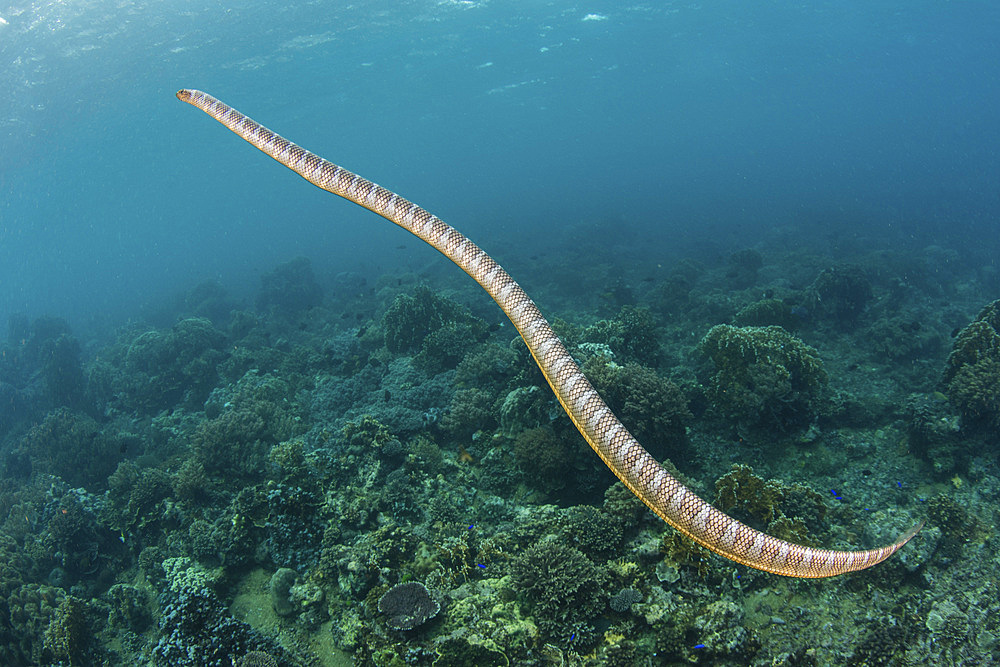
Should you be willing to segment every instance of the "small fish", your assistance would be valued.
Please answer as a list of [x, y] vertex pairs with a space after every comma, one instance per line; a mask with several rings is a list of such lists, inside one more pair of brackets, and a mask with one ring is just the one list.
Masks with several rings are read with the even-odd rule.
[[8, 21], [2, 17], [0, 17], [0, 25], [7, 25], [8, 23]]

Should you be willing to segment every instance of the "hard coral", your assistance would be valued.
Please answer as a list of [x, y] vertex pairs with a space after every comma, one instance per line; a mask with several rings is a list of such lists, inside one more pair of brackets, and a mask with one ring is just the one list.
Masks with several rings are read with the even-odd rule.
[[388, 309], [383, 318], [386, 348], [393, 353], [403, 353], [420, 351], [423, 364], [435, 370], [454, 367], [475, 342], [479, 341], [487, 331], [485, 323], [471, 314], [466, 308], [448, 298], [437, 295], [424, 285], [415, 287], [412, 295], [406, 294], [398, 295]]
[[234, 664], [234, 656], [243, 656], [255, 650], [288, 659], [288, 654], [248, 625], [230, 616], [213, 591], [203, 589], [189, 589], [171, 596], [163, 608], [160, 623], [160, 638], [152, 650], [152, 664], [158, 667], [229, 667]]
[[641, 603], [644, 599], [641, 592], [633, 588], [623, 588], [611, 598], [610, 603], [611, 609], [619, 613], [625, 612], [630, 610], [633, 604]]
[[994, 429], [1000, 426], [1000, 299], [985, 306], [975, 320], [959, 332], [946, 365], [944, 380], [947, 394], [962, 415], [963, 425], [975, 429]]
[[857, 266], [842, 264], [825, 269], [817, 276], [810, 289], [813, 296], [815, 310], [825, 315], [841, 327], [850, 327], [855, 323], [873, 296], [871, 283], [864, 271]]
[[437, 615], [440, 610], [440, 604], [434, 600], [425, 586], [418, 582], [408, 582], [395, 585], [381, 596], [378, 602], [378, 610], [387, 616], [386, 621], [389, 626], [398, 630], [410, 630], [416, 628]]
[[565, 486], [568, 457], [566, 443], [549, 427], [540, 427], [522, 431], [517, 437], [514, 443], [514, 457], [519, 469], [525, 474], [525, 481], [530, 485], [546, 492], [558, 491]]
[[179, 403], [191, 408], [200, 408], [218, 380], [216, 368], [226, 355], [223, 351], [225, 336], [215, 328], [207, 318], [188, 318], [177, 323], [169, 333], [151, 330], [132, 336], [122, 356], [120, 370], [125, 391], [120, 399], [126, 408], [148, 415], [173, 407]]
[[72, 596], [66, 596], [56, 609], [53, 617], [45, 631], [42, 645], [52, 658], [58, 661], [67, 661], [70, 665], [81, 658], [81, 654], [89, 638], [84, 617], [86, 604], [83, 600]]
[[604, 610], [608, 597], [606, 590], [610, 577], [604, 569], [598, 567], [576, 548], [551, 540], [544, 540], [527, 549], [511, 563], [511, 587], [528, 605], [535, 618], [539, 631], [550, 641], [561, 644], [572, 641], [585, 645], [596, 639], [592, 625]]
[[320, 305], [323, 297], [322, 290], [316, 281], [309, 260], [304, 257], [299, 257], [288, 262], [279, 265], [272, 271], [261, 276], [261, 287], [256, 299], [257, 309], [263, 311], [269, 310], [287, 315], [292, 314]]
[[583, 336], [587, 342], [603, 344], [607, 345], [617, 358], [625, 362], [633, 362], [655, 367], [660, 359], [660, 344], [657, 336], [655, 323], [648, 309], [625, 305], [614, 319], [599, 321], [585, 330]]
[[749, 304], [738, 311], [734, 319], [734, 324], [741, 327], [750, 326], [779, 326], [791, 332], [801, 321], [795, 314], [792, 307], [781, 299], [767, 298]]
[[268, 375], [260, 376], [254, 371], [250, 371], [240, 380], [231, 399], [219, 416], [199, 422], [193, 438], [193, 450], [197, 461], [209, 472], [222, 473], [241, 479], [258, 478], [272, 446], [295, 435], [297, 424], [289, 401], [291, 390], [286, 382]]
[[733, 421], [741, 428], [787, 431], [805, 428], [815, 418], [827, 381], [827, 376], [817, 351], [778, 326], [737, 328], [727, 325], [717, 325], [710, 330], [698, 345], [698, 351], [713, 362], [716, 371], [708, 378], [708, 395], [715, 409], [724, 417]]
[[633, 436], [647, 447], [655, 456], [662, 457], [669, 454], [675, 461], [688, 458], [688, 443], [686, 427], [692, 417], [687, 405], [687, 400], [680, 388], [670, 380], [659, 376], [655, 371], [635, 363], [620, 366], [595, 355], [584, 364], [584, 372], [615, 414], [620, 418]]
[[113, 471], [121, 455], [114, 443], [102, 433], [98, 424], [92, 418], [65, 408], [60, 408], [48, 414], [42, 422], [31, 429], [20, 442], [18, 450], [28, 456], [34, 471], [58, 475], [71, 485], [98, 489], [106, 487], [108, 477]]
[[733, 466], [730, 472], [715, 482], [716, 494], [713, 504], [721, 510], [746, 520], [751, 520], [767, 532], [779, 538], [793, 540], [799, 543], [811, 544], [816, 541], [810, 536], [810, 529], [817, 530], [826, 513], [826, 507], [821, 496], [813, 490], [798, 483], [789, 485], [776, 480], [765, 480], [754, 474], [750, 466], [737, 464]]

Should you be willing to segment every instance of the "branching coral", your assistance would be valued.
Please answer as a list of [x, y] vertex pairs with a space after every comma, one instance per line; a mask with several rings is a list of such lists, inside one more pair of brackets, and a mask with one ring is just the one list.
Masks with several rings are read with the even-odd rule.
[[716, 481], [715, 506], [727, 513], [754, 522], [770, 535], [804, 544], [813, 544], [817, 541], [810, 536], [810, 529], [817, 530], [826, 513], [826, 508], [821, 495], [798, 483], [789, 485], [776, 480], [765, 480], [754, 474], [750, 466], [736, 464], [731, 471]]
[[99, 489], [106, 485], [108, 476], [112, 473], [122, 455], [116, 444], [102, 433], [98, 424], [92, 418], [65, 408], [60, 408], [48, 414], [42, 422], [31, 429], [21, 440], [18, 450], [29, 458], [33, 469], [37, 472], [57, 474], [73, 486], [86, 486]]
[[193, 450], [197, 461], [209, 472], [224, 472], [244, 479], [258, 477], [272, 446], [291, 437], [298, 429], [289, 399], [290, 387], [283, 381], [268, 375], [260, 376], [255, 372], [249, 372], [238, 384], [232, 398], [219, 416], [199, 422], [193, 438]]
[[189, 408], [200, 409], [218, 381], [217, 365], [226, 357], [224, 350], [225, 335], [214, 328], [207, 318], [188, 318], [180, 321], [168, 332], [154, 330], [132, 331], [122, 336], [110, 355], [111, 367], [100, 365], [91, 372], [92, 379], [98, 379], [103, 387], [100, 392], [109, 407], [136, 411], [142, 414], [150, 414], [182, 404]]

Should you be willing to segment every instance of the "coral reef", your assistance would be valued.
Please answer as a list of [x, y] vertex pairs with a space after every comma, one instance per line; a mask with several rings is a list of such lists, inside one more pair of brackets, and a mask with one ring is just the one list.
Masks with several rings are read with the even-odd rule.
[[386, 348], [393, 353], [417, 352], [417, 360], [427, 368], [437, 371], [454, 367], [474, 345], [483, 339], [487, 331], [486, 323], [474, 316], [463, 306], [420, 285], [415, 288], [412, 294], [398, 294], [382, 318]]
[[629, 362], [655, 367], [659, 364], [661, 357], [660, 345], [654, 320], [648, 309], [625, 305], [621, 309], [617, 316], [610, 320], [600, 320], [583, 331], [583, 339], [588, 342], [606, 345], [613, 353], [617, 359], [624, 363]]
[[744, 429], [761, 429], [786, 433], [807, 427], [816, 417], [821, 406], [827, 381], [823, 364], [815, 350], [780, 327], [734, 327], [727, 325], [718, 325], [710, 329], [698, 345], [698, 351], [713, 362], [714, 370], [707, 379], [709, 397], [719, 414]]
[[839, 264], [822, 270], [812, 284], [809, 290], [813, 298], [813, 309], [828, 318], [837, 326], [841, 328], [853, 327], [873, 296], [871, 281], [862, 269], [855, 265]]
[[818, 543], [812, 535], [820, 530], [827, 511], [823, 497], [810, 488], [797, 483], [789, 485], [775, 480], [765, 480], [754, 474], [750, 466], [735, 463], [730, 472], [716, 480], [713, 504], [726, 513], [758, 526], [767, 533], [779, 538], [802, 544], [813, 545]]
[[512, 561], [510, 583], [514, 592], [526, 602], [543, 637], [559, 646], [575, 642], [586, 645], [597, 641], [594, 624], [607, 605], [609, 575], [577, 549], [552, 540], [543, 540], [526, 550]]
[[434, 600], [425, 586], [418, 582], [405, 582], [392, 587], [381, 596], [378, 601], [378, 609], [380, 613], [384, 614], [387, 625], [397, 630], [411, 630], [422, 625], [437, 615], [440, 610], [440, 604]]
[[789, 331], [793, 330], [800, 324], [800, 318], [796, 316], [792, 306], [780, 299], [772, 298], [767, 298], [748, 304], [738, 311], [733, 320], [733, 324], [738, 327], [752, 327], [779, 326]]
[[973, 429], [1000, 429], [1000, 299], [984, 307], [975, 320], [959, 332], [946, 365], [943, 379], [949, 398], [962, 415], [963, 423]]
[[74, 486], [79, 486], [97, 479], [95, 489], [103, 489], [121, 457], [118, 445], [101, 432], [100, 425], [89, 416], [64, 408], [59, 408], [47, 414], [43, 421], [35, 426], [22, 438], [15, 451], [23, 454], [33, 471], [58, 475]]
[[687, 400], [680, 388], [673, 381], [661, 377], [650, 369], [633, 363], [620, 366], [595, 355], [584, 364], [584, 373], [633, 436], [658, 458], [669, 456], [676, 461], [687, 460], [691, 454], [685, 428], [692, 418], [687, 406]]
[[271, 310], [284, 315], [292, 315], [319, 305], [322, 301], [323, 293], [315, 279], [310, 260], [304, 257], [299, 257], [276, 267], [271, 271], [261, 276], [261, 286], [256, 298], [256, 306], [258, 310], [265, 311]]
[[[785, 252], [764, 238], [727, 260], [725, 251], [656, 266], [602, 266], [588, 279], [599, 292], [568, 297], [546, 285], [555, 329], [626, 427], [692, 489], [730, 514], [782, 538], [839, 549], [886, 544], [924, 515], [929, 523], [905, 549], [878, 568], [814, 585], [766, 575], [719, 558], [666, 527], [593, 456], [551, 394], [521, 339], [459, 306], [462, 286], [445, 297], [419, 286], [415, 274], [383, 276], [374, 291], [356, 274], [339, 275], [325, 301], [307, 264], [293, 263], [268, 273], [255, 311], [243, 310], [214, 282], [184, 292], [146, 324], [129, 324], [102, 342], [88, 331], [82, 346], [61, 319], [13, 317], [0, 360], [0, 665], [314, 665], [333, 660], [371, 665], [992, 664], [1000, 658], [1000, 598], [995, 577], [997, 546], [992, 536], [1000, 483], [994, 448], [1000, 309], [971, 272], [965, 273], [943, 249], [848, 256], [836, 268], [822, 251]], [[940, 343], [954, 326], [954, 349], [945, 363]]]
[[118, 409], [151, 414], [179, 405], [196, 409], [201, 407], [218, 380], [217, 366], [225, 357], [225, 335], [213, 327], [210, 320], [202, 318], [188, 318], [180, 321], [168, 332], [149, 330], [124, 334], [109, 361], [117, 378], [108, 381], [125, 386], [107, 398], [108, 406], [104, 409]]

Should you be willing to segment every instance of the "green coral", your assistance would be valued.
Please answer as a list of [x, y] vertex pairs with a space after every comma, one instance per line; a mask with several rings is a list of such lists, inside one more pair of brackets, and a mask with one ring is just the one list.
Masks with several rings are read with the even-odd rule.
[[797, 325], [799, 320], [794, 314], [790, 305], [780, 299], [772, 298], [767, 298], [749, 304], [738, 311], [733, 321], [735, 325], [740, 327], [753, 326], [780, 326], [789, 331], [793, 330]]
[[149, 608], [149, 597], [143, 589], [131, 585], [118, 583], [112, 586], [108, 591], [106, 596], [110, 603], [108, 618], [109, 622], [114, 626], [127, 629], [139, 633], [148, 629], [152, 621], [152, 615]]
[[450, 432], [459, 439], [468, 440], [478, 431], [493, 431], [498, 425], [496, 414], [493, 407], [497, 397], [491, 392], [477, 387], [465, 389], [460, 389], [455, 392], [448, 412], [441, 421], [442, 428]]
[[239, 479], [255, 479], [259, 477], [271, 448], [277, 443], [289, 439], [299, 431], [299, 425], [292, 409], [290, 387], [282, 380], [268, 375], [260, 376], [252, 370], [240, 380], [232, 397], [219, 416], [199, 422], [192, 439], [193, 452], [197, 461], [209, 472], [224, 473]]
[[209, 393], [218, 381], [217, 366], [224, 358], [225, 335], [214, 328], [210, 320], [203, 318], [188, 318], [178, 322], [169, 332], [151, 330], [135, 335], [129, 340], [121, 342], [114, 356], [118, 362], [121, 374], [120, 384], [125, 388], [121, 399], [125, 407], [147, 415], [180, 404], [195, 409], [201, 408]]
[[51, 652], [45, 645], [46, 632], [54, 620], [66, 597], [62, 589], [42, 584], [25, 584], [13, 592], [6, 601], [10, 626], [13, 630], [13, 635], [6, 649], [6, 653], [15, 657], [15, 664], [37, 665], [50, 663], [52, 658]]
[[487, 329], [485, 322], [474, 316], [463, 306], [420, 285], [415, 288], [412, 294], [398, 294], [382, 318], [386, 348], [394, 354], [418, 352], [418, 359], [421, 364], [433, 370], [440, 370], [454, 367], [471, 348], [485, 336]]
[[165, 558], [162, 565], [166, 578], [167, 585], [172, 592], [179, 594], [195, 592], [205, 589], [213, 589], [221, 576], [221, 570], [210, 571], [191, 559], [186, 557]]
[[952, 498], [943, 494], [939, 494], [928, 500], [928, 521], [940, 528], [945, 539], [940, 547], [952, 556], [957, 555], [966, 543], [980, 544], [989, 539], [993, 531], [992, 526], [984, 522], [961, 505]]
[[814, 310], [825, 315], [832, 320], [840, 327], [849, 327], [855, 323], [873, 296], [871, 283], [864, 271], [856, 265], [841, 264], [822, 270], [810, 288]]
[[713, 362], [715, 369], [708, 380], [708, 397], [720, 415], [734, 422], [740, 428], [787, 431], [805, 428], [813, 421], [823, 398], [827, 380], [826, 372], [816, 350], [777, 326], [740, 328], [727, 325], [717, 325], [708, 332], [698, 345], [698, 351]]
[[598, 567], [579, 550], [549, 538], [529, 547], [511, 562], [511, 588], [528, 606], [543, 637], [556, 644], [566, 644], [572, 641], [581, 645], [586, 645], [597, 639], [593, 624], [605, 610], [609, 596], [610, 576], [605, 569]]
[[162, 519], [164, 514], [162, 503], [170, 494], [172, 490], [168, 473], [155, 468], [140, 469], [129, 460], [121, 463], [109, 479], [108, 504], [101, 513], [102, 517], [106, 524], [120, 531], [144, 527]]
[[554, 492], [563, 488], [567, 483], [568, 450], [565, 442], [549, 427], [539, 427], [522, 431], [517, 437], [514, 443], [514, 458], [519, 469], [524, 473], [526, 482], [533, 487], [546, 492]]
[[65, 661], [71, 664], [75, 662], [74, 658], [79, 659], [88, 639], [88, 634], [84, 615], [86, 606], [83, 600], [72, 596], [66, 596], [57, 608], [43, 636], [43, 646], [50, 656], [57, 661]]
[[106, 486], [108, 477], [114, 470], [121, 455], [119, 445], [102, 433], [98, 424], [89, 416], [64, 408], [60, 408], [48, 414], [42, 422], [31, 429], [20, 441], [17, 451], [30, 459], [34, 471], [57, 475], [73, 486], [101, 489]]
[[680, 388], [670, 380], [659, 376], [655, 371], [635, 363], [620, 366], [601, 357], [593, 356], [584, 365], [584, 373], [633, 436], [658, 458], [669, 456], [676, 460], [689, 458], [687, 431], [686, 426], [693, 418], [687, 406], [687, 400]]
[[655, 322], [648, 309], [625, 305], [613, 320], [601, 320], [586, 328], [583, 334], [584, 341], [607, 345], [618, 359], [624, 362], [633, 362], [653, 367], [657, 366], [661, 358], [660, 345], [657, 334]]
[[713, 504], [722, 511], [744, 520], [750, 520], [773, 536], [802, 544], [816, 544], [817, 540], [810, 533], [810, 529], [818, 530], [826, 514], [827, 509], [822, 496], [811, 489], [798, 483], [789, 485], [777, 480], [766, 480], [754, 474], [750, 466], [737, 464], [726, 474], [715, 482], [716, 493]]
[[358, 419], [347, 423], [342, 430], [342, 436], [347, 443], [352, 453], [359, 455], [376, 451], [382, 451], [388, 448], [400, 448], [399, 439], [391, 432], [389, 428], [370, 415], [365, 415]]
[[1000, 299], [985, 306], [975, 320], [960, 331], [956, 339], [945, 368], [944, 379], [946, 393], [963, 418], [963, 425], [975, 429], [995, 429], [1000, 427]]

